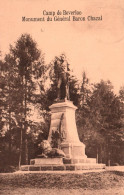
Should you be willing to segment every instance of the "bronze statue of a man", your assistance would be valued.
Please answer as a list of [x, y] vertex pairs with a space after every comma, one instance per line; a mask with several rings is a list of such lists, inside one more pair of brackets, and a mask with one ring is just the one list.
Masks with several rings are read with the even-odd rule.
[[56, 76], [57, 82], [57, 100], [61, 100], [65, 99], [69, 100], [70, 99], [69, 94], [69, 74], [70, 68], [69, 70], [69, 65], [65, 58], [65, 55], [61, 55], [61, 57], [60, 58], [56, 58], [55, 62], [54, 63], [54, 71]]

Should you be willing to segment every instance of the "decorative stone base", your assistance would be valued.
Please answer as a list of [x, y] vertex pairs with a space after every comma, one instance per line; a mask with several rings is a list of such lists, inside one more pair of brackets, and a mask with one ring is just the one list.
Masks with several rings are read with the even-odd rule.
[[66, 143], [61, 143], [61, 150], [64, 150], [62, 151], [66, 154], [66, 158], [77, 159], [82, 159], [82, 160], [87, 158], [87, 156], [85, 154], [85, 145], [79, 141], [80, 142], [68, 143], [64, 142]]
[[61, 158], [34, 158], [36, 159], [31, 159], [30, 161], [30, 165], [63, 165], [63, 159]]
[[102, 169], [106, 168], [105, 167], [105, 164], [98, 164], [96, 163], [96, 159], [94, 158], [76, 159], [70, 159], [64, 158], [66, 159], [60, 158], [35, 158], [37, 159], [33, 159], [30, 161], [30, 165], [25, 165], [21, 166], [20, 170], [23, 171], [68, 171], [85, 170]]
[[74, 159], [69, 159], [65, 158], [64, 160], [63, 158], [63, 163], [66, 164], [78, 164], [79, 162], [79, 164], [83, 163], [87, 163], [96, 164], [96, 159], [94, 158], [87, 158], [81, 159], [83, 158], [79, 159], [80, 158]]
[[71, 171], [86, 170], [102, 169], [105, 169], [105, 165], [103, 164], [96, 164], [84, 163], [82, 164], [74, 164], [58, 165], [25, 165], [21, 166], [21, 169], [19, 170], [24, 171]]

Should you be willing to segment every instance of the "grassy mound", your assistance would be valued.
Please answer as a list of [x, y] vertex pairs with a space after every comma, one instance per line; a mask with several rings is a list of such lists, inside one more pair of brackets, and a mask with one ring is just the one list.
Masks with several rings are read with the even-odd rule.
[[114, 171], [107, 171], [103, 172], [95, 172], [78, 174], [76, 173], [67, 174], [67, 173], [60, 174], [52, 173], [53, 174], [47, 173], [29, 173], [13, 174], [15, 173], [7, 174], [1, 174], [0, 177], [0, 187], [3, 188], [7, 188], [11, 187], [16, 188], [36, 188], [41, 189], [45, 188], [49, 189], [53, 188], [60, 189], [87, 189], [95, 190], [104, 189], [115, 188], [124, 186], [124, 172]]

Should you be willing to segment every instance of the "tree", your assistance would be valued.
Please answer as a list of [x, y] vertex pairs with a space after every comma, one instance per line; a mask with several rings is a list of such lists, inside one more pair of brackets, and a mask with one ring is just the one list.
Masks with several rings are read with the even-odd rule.
[[[123, 121], [122, 123], [123, 114], [122, 103], [117, 95], [115, 95], [113, 91], [113, 87], [110, 81], [105, 82], [103, 80], [99, 83], [93, 85], [89, 83], [89, 81], [85, 73], [83, 73], [82, 84], [81, 83], [80, 94], [80, 103], [76, 114], [76, 118], [77, 124], [80, 140], [84, 142], [86, 145], [86, 152], [89, 157], [97, 157], [97, 161], [107, 163], [107, 164], [111, 162], [121, 162], [120, 157], [116, 154], [119, 153], [120, 147], [122, 148], [122, 141], [124, 136], [123, 129]], [[123, 98], [122, 93], [123, 95], [122, 90], [121, 93], [121, 99]]]
[[[12, 142], [14, 141], [13, 138], [13, 133], [15, 126], [16, 121], [15, 116], [13, 110], [14, 106], [13, 102], [14, 102], [15, 95], [13, 94], [17, 94], [15, 92], [15, 87], [14, 89], [13, 87], [15, 83], [16, 83], [14, 77], [15, 73], [13, 67], [13, 62], [11, 68], [8, 65], [5, 60], [0, 62], [0, 74], [1, 72], [0, 79], [0, 93], [1, 116], [0, 134], [2, 147], [3, 149], [2, 151], [4, 155], [3, 158], [4, 164], [9, 162], [11, 164], [12, 154]], [[4, 146], [5, 148], [8, 142], [8, 149], [7, 153], [8, 159], [5, 156]], [[13, 89], [13, 91], [12, 92], [12, 87]], [[8, 160], [9, 158], [9, 161]]]
[[120, 90], [119, 91], [119, 96], [120, 100], [122, 103], [123, 106], [124, 100], [124, 86], [121, 86]]
[[[21, 154], [24, 154], [24, 159], [26, 159], [22, 162], [28, 164], [28, 142], [27, 144], [28, 132], [27, 132], [29, 125], [30, 127], [29, 119], [28, 119], [30, 115], [31, 106], [33, 106], [33, 103], [37, 103], [37, 99], [39, 98], [36, 92], [38, 87], [38, 83], [40, 83], [40, 88], [41, 86], [43, 90], [43, 85], [41, 77], [43, 76], [44, 72], [44, 58], [43, 54], [41, 57], [41, 51], [37, 49], [37, 45], [35, 41], [33, 40], [29, 34], [23, 34], [17, 41], [14, 46], [10, 46], [10, 51], [9, 55], [6, 56], [6, 62], [12, 69], [12, 62], [11, 64], [12, 60], [14, 65], [13, 67], [14, 73], [15, 71], [14, 78], [16, 78], [16, 83], [14, 87], [15, 87], [16, 91], [16, 106], [17, 110], [14, 109], [19, 126], [21, 133], [20, 131], [21, 136], [20, 151], [20, 163], [21, 161]], [[14, 89], [13, 87], [12, 90]]]
[[85, 143], [86, 147], [86, 153], [89, 157], [93, 157], [96, 156], [96, 149], [97, 151], [95, 144], [93, 140], [93, 136], [95, 140], [99, 140], [99, 135], [97, 135], [94, 131], [93, 127], [92, 126], [90, 115], [91, 114], [90, 101], [93, 91], [93, 84], [90, 83], [89, 79], [84, 71], [82, 74], [82, 80], [81, 80], [79, 89], [78, 108], [76, 112], [76, 116], [77, 126], [79, 137], [82, 142]]
[[122, 159], [120, 160], [122, 165], [123, 163], [124, 165], [124, 149], [123, 151], [124, 145], [124, 86], [121, 86], [119, 92], [120, 107], [121, 113], [122, 113], [121, 117], [121, 121], [122, 127], [121, 129], [123, 133], [123, 138], [122, 136], [121, 142], [119, 146], [120, 146], [119, 149], [120, 150], [119, 153], [119, 159]]
[[94, 132], [97, 132], [98, 136], [99, 134], [102, 139], [104, 141], [98, 144], [98, 148], [101, 148], [100, 154], [103, 150], [104, 152], [104, 162], [110, 164], [110, 161], [115, 161], [116, 159], [116, 153], [114, 153], [115, 149], [117, 149], [119, 142], [121, 139], [123, 135], [122, 130], [121, 131], [122, 126], [121, 119], [122, 113], [120, 109], [120, 102], [118, 97], [114, 94], [112, 90], [113, 88], [110, 82], [111, 81], [104, 82], [106, 81], [101, 81], [101, 82], [95, 85], [95, 88], [91, 97], [90, 104], [91, 113], [90, 111], [90, 117], [92, 120], [90, 121], [94, 129]]

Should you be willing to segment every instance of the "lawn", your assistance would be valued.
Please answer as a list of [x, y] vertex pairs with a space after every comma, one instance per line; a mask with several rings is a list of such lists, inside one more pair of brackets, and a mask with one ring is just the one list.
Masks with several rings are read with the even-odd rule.
[[75, 173], [42, 173], [20, 173], [0, 174], [0, 194], [3, 195], [16, 195], [14, 194], [20, 195], [24, 194], [25, 195], [41, 195], [39, 194], [46, 195], [72, 195], [70, 194], [79, 195], [85, 194], [90, 195], [95, 194], [99, 195], [104, 194], [110, 194], [112, 195], [117, 194], [119, 195], [124, 194], [124, 172], [116, 171], [103, 171], [105, 172], [101, 172], [79, 173], [81, 174]]

